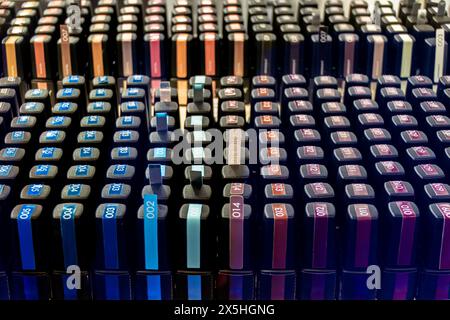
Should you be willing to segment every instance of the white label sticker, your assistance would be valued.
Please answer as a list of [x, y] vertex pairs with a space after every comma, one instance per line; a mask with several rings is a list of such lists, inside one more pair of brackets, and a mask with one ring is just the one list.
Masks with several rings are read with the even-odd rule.
[[227, 161], [229, 165], [240, 165], [241, 163], [241, 157], [242, 137], [242, 133], [241, 129], [230, 129], [229, 131], [228, 129], [229, 137], [228, 148]]
[[444, 72], [444, 62], [445, 40], [445, 32], [443, 28], [440, 28], [436, 30], [436, 35], [435, 37], [436, 41], [435, 56], [434, 77], [434, 82], [437, 83]]
[[400, 72], [400, 77], [402, 78], [406, 78], [410, 76], [411, 74], [412, 54], [413, 44], [413, 40], [410, 35], [404, 34], [400, 34], [399, 36], [403, 42], [401, 67]]

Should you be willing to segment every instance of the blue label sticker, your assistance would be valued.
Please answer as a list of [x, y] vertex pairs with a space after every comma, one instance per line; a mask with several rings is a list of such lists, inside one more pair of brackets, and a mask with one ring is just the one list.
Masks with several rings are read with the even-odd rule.
[[68, 102], [62, 102], [64, 103], [60, 103], [59, 106], [59, 110], [62, 111], [69, 111], [70, 109], [71, 104]]
[[99, 117], [95, 115], [92, 115], [88, 117], [87, 122], [89, 124], [97, 124], [99, 121]]
[[54, 153], [56, 149], [55, 147], [48, 147], [41, 149], [42, 151], [42, 158], [52, 158], [54, 155]]
[[103, 84], [105, 84], [109, 82], [109, 80], [108, 76], [100, 76], [98, 79], [98, 83]]
[[126, 105], [128, 110], [137, 110], [138, 108], [138, 104], [134, 101], [130, 101], [132, 102], [128, 102]]
[[31, 219], [36, 207], [35, 205], [22, 205], [22, 206], [18, 214], [17, 221], [18, 232], [20, 248], [22, 267], [22, 269], [27, 270], [36, 270], [35, 260], [35, 256], [33, 240], [32, 227], [32, 223]]
[[132, 96], [136, 96], [138, 94], [139, 90], [136, 88], [128, 88], [127, 91], [127, 95]]
[[51, 124], [54, 126], [59, 126], [64, 124], [65, 118], [64, 116], [55, 116], [57, 117], [52, 117], [51, 120]]
[[105, 109], [104, 108], [104, 104], [105, 106], [104, 102], [96, 102], [94, 103], [93, 104], [93, 110], [97, 111]]
[[238, 276], [234, 276], [230, 277], [229, 290], [229, 296], [231, 299], [231, 297], [242, 300], [243, 299], [244, 291], [244, 277], [239, 275]]
[[77, 207], [75, 204], [64, 204], [62, 210], [60, 221], [61, 234], [63, 251], [65, 269], [66, 268], [71, 265], [78, 265], [77, 252], [77, 247], [75, 227], [75, 219]]
[[14, 141], [20, 141], [24, 139], [25, 133], [24, 131], [14, 131], [13, 133], [12, 131], [11, 139]]
[[114, 175], [122, 175], [126, 174], [127, 170], [127, 165], [119, 164], [114, 166]]
[[121, 140], [127, 140], [131, 139], [131, 131], [129, 130], [125, 130], [127, 131], [120, 131], [120, 134], [119, 135]]
[[109, 195], [121, 195], [122, 193], [123, 188], [123, 184], [118, 183], [114, 183], [109, 185], [109, 192], [108, 190]]
[[147, 299], [150, 300], [162, 300], [161, 283], [161, 276], [159, 275], [146, 275], [147, 283]]
[[36, 167], [35, 174], [41, 176], [47, 176], [49, 174], [50, 166], [45, 164], [43, 165], [39, 165]]
[[80, 184], [71, 184], [69, 185], [68, 186], [68, 192], [67, 190], [68, 195], [74, 197], [79, 196], [81, 195], [81, 191], [82, 185]]
[[74, 91], [73, 88], [64, 88], [62, 92], [62, 96], [65, 97], [72, 96]]
[[31, 95], [34, 97], [37, 97], [41, 95], [42, 91], [43, 90], [38, 89], [34, 89], [31, 91]]
[[157, 113], [156, 116], [156, 123], [157, 131], [164, 132], [164, 131], [168, 131], [168, 118], [167, 113]]
[[104, 289], [105, 291], [105, 300], [120, 300], [121, 298], [120, 289], [120, 282], [119, 275], [113, 274], [105, 274], [103, 275], [105, 287]]
[[95, 95], [98, 97], [104, 97], [106, 94], [106, 90], [104, 89], [98, 89], [95, 91]]
[[126, 116], [122, 117], [122, 124], [125, 125], [132, 125], [133, 123], [133, 118], [130, 116]]
[[68, 82], [71, 83], [77, 83], [79, 80], [79, 76], [73, 75], [72, 75], [68, 77]]
[[45, 139], [48, 141], [55, 141], [59, 138], [60, 134], [60, 131], [54, 130], [50, 131], [47, 131], [45, 134]]
[[158, 202], [157, 195], [151, 194], [145, 194], [144, 197], [144, 227], [145, 261], [145, 268], [149, 270], [158, 270], [159, 266], [158, 255]]
[[84, 147], [80, 149], [80, 157], [83, 158], [88, 158], [92, 156], [92, 151], [94, 150], [90, 147]]
[[172, 88], [170, 86], [170, 81], [162, 81], [160, 84], [160, 89], [168, 89]]
[[87, 176], [89, 171], [88, 169], [88, 165], [77, 165], [75, 171], [75, 175], [78, 176]]
[[3, 157], [8, 158], [14, 158], [16, 156], [18, 149], [16, 148], [11, 147], [9, 148], [4, 149], [3, 153]]
[[200, 204], [189, 204], [187, 216], [186, 233], [187, 239], [187, 268], [200, 268], [200, 255], [201, 251], [200, 246], [201, 219], [202, 205]]
[[67, 285], [67, 281], [71, 275], [69, 274], [63, 274], [61, 278], [62, 286], [64, 290], [64, 300], [78, 300], [77, 289], [75, 288], [69, 288]]
[[35, 111], [37, 108], [37, 103], [35, 102], [26, 102], [24, 106], [25, 110], [30, 111]]
[[167, 153], [166, 152], [167, 149], [165, 148], [155, 148], [154, 150], [154, 154], [155, 158], [166, 158]]
[[39, 292], [38, 279], [37, 277], [32, 275], [30, 276], [25, 275], [23, 276], [22, 277], [22, 283], [24, 290], [24, 300], [30, 301], [34, 301], [39, 300], [39, 296], [40, 296]]
[[187, 276], [188, 296], [188, 300], [201, 300], [202, 296], [201, 283], [201, 275], [189, 275]]
[[103, 240], [104, 260], [106, 269], [118, 269], [119, 267], [118, 251], [117, 236], [117, 232], [116, 217], [118, 210], [118, 205], [114, 204], [109, 204], [104, 207], [104, 211], [102, 217]]
[[143, 76], [141, 75], [133, 75], [132, 78], [132, 82], [136, 83], [144, 81], [143, 80]]
[[0, 194], [2, 194], [4, 190], [5, 186], [4, 184], [0, 184]]
[[10, 173], [12, 169], [12, 165], [1, 165], [0, 168], [0, 176], [4, 177], [9, 176]]
[[27, 195], [35, 197], [36, 196], [40, 196], [44, 187], [44, 185], [40, 184], [33, 184], [28, 186]]
[[19, 116], [17, 119], [17, 124], [27, 124], [29, 122], [30, 118], [29, 116]]
[[148, 173], [149, 181], [150, 185], [161, 185], [163, 181], [162, 176], [163, 176], [162, 173], [161, 165], [157, 164], [149, 164], [148, 167]]
[[126, 157], [130, 155], [130, 148], [128, 147], [119, 147], [118, 150], [118, 155], [121, 157]]
[[86, 131], [84, 135], [84, 139], [87, 140], [95, 140], [97, 135], [97, 132], [95, 131]]

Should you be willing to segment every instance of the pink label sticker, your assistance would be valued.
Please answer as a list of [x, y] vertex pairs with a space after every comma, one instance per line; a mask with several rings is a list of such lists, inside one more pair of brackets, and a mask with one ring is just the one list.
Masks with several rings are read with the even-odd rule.
[[238, 116], [233, 115], [229, 115], [228, 117], [227, 115], [226, 122], [229, 124], [237, 124], [238, 122]]
[[308, 164], [307, 167], [307, 173], [310, 175], [321, 175], [321, 170], [320, 165], [316, 164]]
[[385, 168], [386, 172], [395, 173], [399, 172], [399, 169], [396, 163], [392, 161], [385, 161], [381, 162], [381, 163], [384, 168]]
[[422, 164], [420, 166], [424, 172], [428, 175], [438, 175], [439, 173], [437, 169], [436, 169], [434, 165], [430, 164]]
[[288, 228], [288, 217], [287, 210], [285, 204], [272, 204], [272, 208], [274, 220], [273, 239], [272, 267], [272, 268], [277, 269], [284, 269], [286, 266], [287, 240]]
[[446, 117], [441, 115], [434, 115], [433, 117], [434, 121], [438, 124], [447, 124], [447, 122], [448, 122]]
[[336, 102], [330, 102], [329, 104], [328, 102], [328, 107], [330, 111], [338, 111], [342, 108], [340, 108], [340, 104]]
[[442, 105], [434, 101], [428, 101], [427, 104], [429, 108], [429, 109], [436, 110], [440, 110], [442, 109]]
[[297, 121], [297, 122], [302, 123], [308, 123], [308, 116], [303, 114], [298, 114], [296, 115], [295, 116], [295, 117]]
[[344, 125], [345, 123], [344, 118], [340, 116], [331, 116], [330, 118], [332, 123], [335, 125]]
[[244, 264], [244, 201], [242, 196], [234, 195], [230, 197], [229, 228], [229, 251], [230, 269], [242, 269]]
[[379, 122], [378, 116], [376, 114], [370, 113], [366, 113], [368, 114], [365, 114], [366, 121], [369, 123], [374, 123]]
[[279, 136], [279, 132], [277, 131], [269, 130], [271, 131], [267, 131], [264, 133], [267, 141], [277, 140]]
[[312, 268], [325, 268], [327, 260], [327, 247], [328, 241], [327, 237], [328, 231], [328, 209], [326, 203], [314, 203], [314, 232], [313, 241], [313, 255]]
[[303, 147], [304, 153], [305, 155], [310, 156], [315, 156], [317, 155], [317, 151], [315, 147], [313, 146], [305, 146]]
[[233, 195], [243, 195], [244, 193], [244, 184], [242, 183], [232, 183], [230, 187], [230, 194]]
[[337, 133], [338, 137], [341, 142], [347, 142], [351, 141], [351, 136], [349, 132], [345, 131], [338, 131]]
[[408, 191], [406, 185], [402, 182], [404, 181], [391, 181], [389, 182], [391, 186], [396, 193], [407, 193]]
[[269, 175], [276, 176], [281, 176], [282, 172], [281, 171], [281, 167], [278, 165], [269, 165], [268, 168]]
[[324, 184], [319, 182], [320, 183], [312, 183], [311, 185], [313, 190], [316, 195], [324, 195], [328, 193], [326, 188]]
[[345, 159], [353, 158], [356, 157], [356, 154], [353, 148], [347, 147], [343, 147], [345, 148], [340, 148], [342, 154]]
[[265, 115], [261, 116], [261, 123], [264, 124], [272, 124], [273, 122], [273, 117], [270, 115]]
[[351, 177], [358, 177], [362, 175], [361, 170], [359, 166], [360, 165], [346, 165], [345, 167], [348, 175]]
[[154, 78], [160, 78], [161, 76], [161, 65], [160, 46], [160, 42], [159, 35], [157, 34], [151, 34], [150, 37], [150, 65], [151, 77]]
[[382, 129], [378, 128], [373, 128], [369, 130], [372, 132], [373, 136], [378, 138], [385, 137], [385, 133]]
[[441, 196], [445, 196], [449, 195], [449, 193], [447, 189], [444, 184], [440, 183], [433, 183], [432, 182], [431, 187], [435, 193], [437, 195]]
[[271, 110], [272, 108], [272, 103], [268, 101], [265, 101], [261, 102], [261, 109], [264, 110]]
[[268, 148], [267, 149], [267, 156], [270, 157], [280, 157], [280, 149], [275, 147], [270, 147]]
[[358, 196], [368, 196], [369, 192], [368, 193], [367, 185], [363, 184], [352, 184], [353, 193]]
[[437, 206], [444, 220], [443, 222], [440, 253], [439, 264], [439, 269], [446, 269], [450, 268], [450, 203], [438, 203]]
[[422, 135], [420, 131], [416, 130], [409, 130], [408, 129], [407, 134], [410, 138], [412, 140], [420, 140], [422, 139]]
[[401, 123], [412, 123], [412, 118], [408, 115], [399, 115], [398, 118], [399, 119]]
[[258, 95], [261, 96], [265, 97], [269, 95], [269, 90], [266, 88], [259, 88], [258, 90], [257, 88]]
[[273, 195], [282, 196], [286, 195], [285, 183], [274, 183], [270, 185], [272, 186], [271, 187], [272, 193]]
[[429, 150], [428, 149], [428, 148], [421, 146], [417, 146], [419, 147], [413, 147], [414, 152], [415, 151], [417, 155], [422, 156], [429, 156], [430, 154]]
[[301, 134], [302, 132], [303, 137], [314, 137], [314, 131], [311, 129], [301, 129]]
[[380, 154], [381, 155], [387, 156], [388, 155], [392, 155], [392, 152], [390, 147], [388, 146], [390, 145], [382, 144], [378, 144], [380, 145], [376, 145], [376, 147], [378, 151]]
[[366, 267], [368, 264], [370, 248], [371, 230], [371, 215], [369, 207], [367, 204], [354, 204], [355, 213], [357, 221], [356, 230], [355, 253], [355, 262], [354, 260], [355, 267]]
[[228, 102], [228, 107], [231, 108], [236, 109], [238, 106], [238, 102], [233, 100]]

